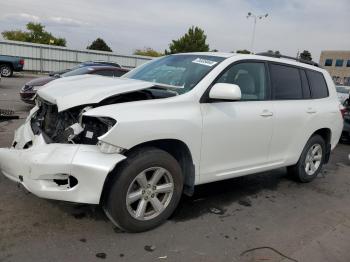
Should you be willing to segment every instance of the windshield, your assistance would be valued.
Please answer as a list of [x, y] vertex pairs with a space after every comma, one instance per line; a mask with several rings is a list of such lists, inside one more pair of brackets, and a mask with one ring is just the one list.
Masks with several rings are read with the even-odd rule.
[[336, 86], [336, 89], [338, 93], [340, 93], [349, 94], [350, 90], [350, 87], [340, 86]]
[[183, 88], [177, 92], [184, 93], [190, 90], [205, 76], [219, 63], [225, 59], [221, 57], [204, 55], [170, 55], [154, 60], [131, 71], [122, 77], [152, 82], [181, 88]]
[[93, 70], [93, 68], [89, 67], [80, 67], [80, 68], [73, 70], [67, 72], [61, 75], [61, 77], [65, 77], [78, 75], [87, 74]]

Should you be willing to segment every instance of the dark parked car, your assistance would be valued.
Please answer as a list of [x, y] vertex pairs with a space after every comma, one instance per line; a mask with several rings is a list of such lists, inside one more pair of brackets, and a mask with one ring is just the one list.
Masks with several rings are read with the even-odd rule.
[[99, 66], [93, 65], [95, 66], [89, 66], [79, 67], [73, 70], [66, 72], [62, 74], [56, 74], [53, 76], [43, 77], [34, 79], [25, 84], [20, 91], [20, 96], [23, 101], [30, 104], [34, 104], [34, 102], [37, 90], [46, 84], [58, 78], [63, 77], [75, 76], [76, 75], [91, 74], [107, 76], [112, 77], [120, 77], [130, 70], [128, 69], [119, 67], [111, 66], [97, 65]]
[[345, 100], [344, 104], [343, 116], [344, 114], [344, 125], [341, 139], [344, 141], [350, 142], [350, 95], [349, 98]]
[[14, 56], [0, 55], [0, 74], [5, 77], [10, 77], [12, 76], [14, 71], [22, 71], [23, 69], [24, 63], [24, 59], [19, 57]]
[[72, 68], [62, 70], [53, 72], [50, 72], [49, 75], [50, 76], [60, 75], [69, 71], [71, 71], [82, 67], [91, 66], [112, 66], [121, 68], [121, 67], [118, 63], [107, 61], [86, 61]]

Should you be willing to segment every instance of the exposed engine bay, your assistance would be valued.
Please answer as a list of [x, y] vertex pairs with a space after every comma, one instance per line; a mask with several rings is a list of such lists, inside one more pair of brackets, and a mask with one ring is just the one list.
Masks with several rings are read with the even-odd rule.
[[165, 98], [177, 95], [176, 92], [164, 89], [153, 88], [127, 93], [117, 95], [106, 99], [97, 104], [85, 105], [75, 107], [59, 112], [58, 111], [57, 105], [48, 102], [37, 96], [37, 104], [39, 108], [32, 117], [31, 122], [31, 127], [34, 134], [37, 135], [42, 134], [46, 143], [62, 143], [85, 144], [95, 145], [98, 141], [98, 138], [104, 134], [116, 124], [116, 120], [105, 117], [97, 117], [83, 116], [84, 113], [93, 108], [113, 104], [145, 100]]

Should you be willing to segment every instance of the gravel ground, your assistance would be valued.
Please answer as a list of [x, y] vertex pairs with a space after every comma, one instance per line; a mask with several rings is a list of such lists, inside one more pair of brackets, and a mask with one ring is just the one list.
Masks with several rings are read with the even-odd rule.
[[[340, 144], [333, 153], [330, 162], [324, 169], [322, 174], [314, 182], [307, 184], [299, 184], [286, 174], [286, 170], [282, 169], [210, 184], [197, 187], [194, 197], [184, 197], [174, 215], [163, 225], [149, 232], [137, 234], [129, 234], [121, 231], [112, 225], [98, 206], [78, 205], [41, 199], [25, 191], [4, 177], [0, 175], [0, 261], [164, 261], [303, 261], [307, 262], [334, 261], [350, 261], [349, 249], [350, 245], [350, 162], [347, 156], [350, 152], [350, 145]], [[18, 92], [21, 86], [31, 78], [23, 74], [9, 79], [3, 78], [0, 84], [0, 108], [12, 108], [22, 119], [0, 123], [0, 148], [11, 145], [14, 129], [20, 125], [30, 108], [19, 100]]]

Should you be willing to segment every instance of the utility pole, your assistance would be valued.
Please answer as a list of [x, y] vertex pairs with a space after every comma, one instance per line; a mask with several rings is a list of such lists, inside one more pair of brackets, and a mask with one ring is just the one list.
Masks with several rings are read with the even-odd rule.
[[267, 18], [268, 17], [268, 13], [267, 13], [263, 15], [256, 15], [250, 12], [248, 12], [247, 17], [247, 19], [252, 18], [254, 19], [253, 30], [253, 32], [251, 42], [251, 53], [254, 53], [254, 44], [255, 38], [256, 24], [258, 19], [260, 20], [264, 18]]

